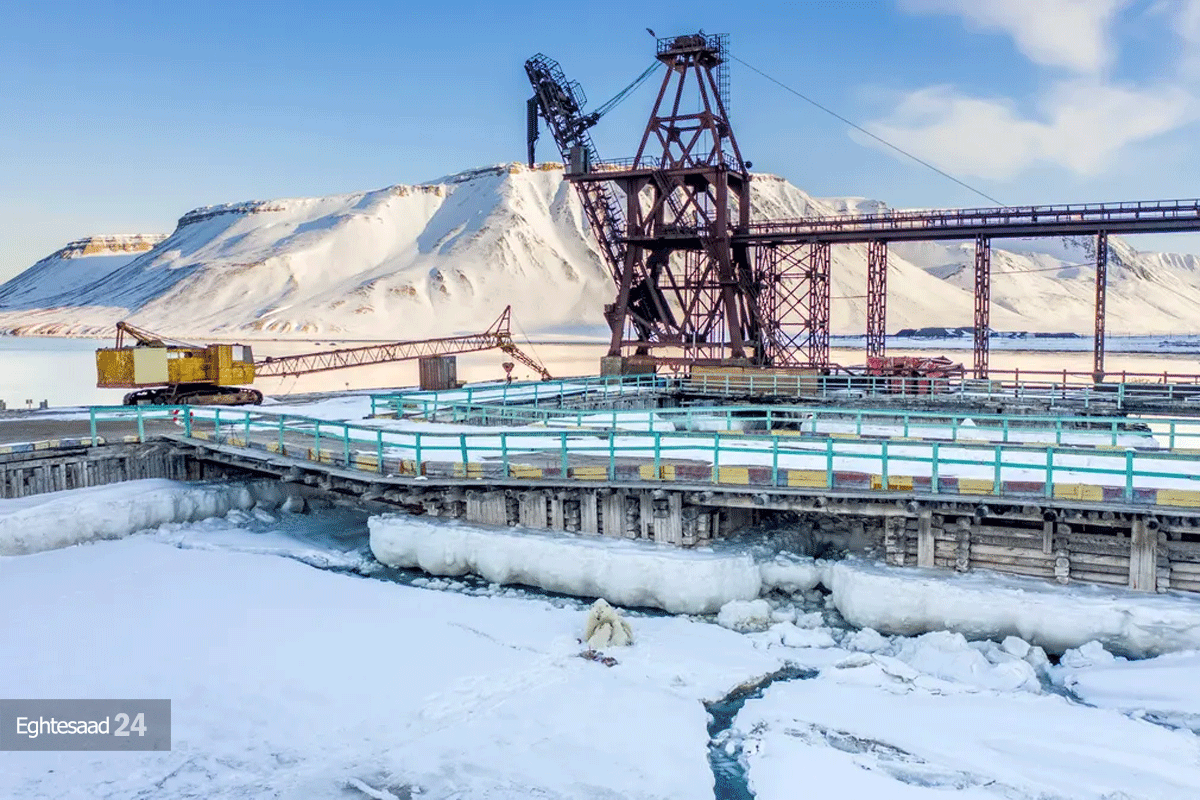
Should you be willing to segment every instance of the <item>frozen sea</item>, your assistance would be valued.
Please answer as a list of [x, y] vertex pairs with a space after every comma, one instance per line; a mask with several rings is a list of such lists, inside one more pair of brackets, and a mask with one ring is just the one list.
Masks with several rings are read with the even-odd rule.
[[[1090, 641], [1055, 658], [1018, 636], [971, 636], [935, 629], [919, 635], [886, 635], [846, 622], [833, 595], [805, 587], [726, 607], [716, 617], [625, 611], [635, 643], [603, 652], [611, 662], [580, 657], [588, 600], [385, 568], [372, 558], [365, 512], [313, 502], [303, 514], [261, 499], [253, 505], [224, 487], [180, 487], [161, 480], [0, 502], [0, 517], [20, 510], [26, 532], [39, 529], [38, 506], [55, 532], [63, 508], [74, 508], [73, 525], [101, 531], [105, 539], [0, 560], [0, 697], [158, 697], [172, 700], [172, 750], [152, 753], [0, 753], [0, 796], [16, 798], [486, 798], [756, 798], [772, 800], [820, 794], [902, 800], [956, 796], [999, 800], [1185, 798], [1200, 797], [1200, 651], [1185, 648], [1153, 658], [1129, 661]], [[1085, 588], [1049, 591], [1045, 584], [997, 577], [995, 589], [1011, 605], [1033, 591], [1054, 615], [1052, 593], [1073, 625], [1121, 603], [1185, 616], [1180, 630], [1200, 628], [1200, 603], [1188, 596], [1137, 597]], [[123, 509], [155, 504], [156, 495], [207, 490], [238, 507], [202, 519], [113, 528]], [[880, 575], [894, 593], [899, 579], [884, 567], [843, 565], [865, 579]], [[935, 599], [941, 575], [911, 569], [907, 573]], [[988, 592], [988, 576], [974, 575], [969, 585]]]

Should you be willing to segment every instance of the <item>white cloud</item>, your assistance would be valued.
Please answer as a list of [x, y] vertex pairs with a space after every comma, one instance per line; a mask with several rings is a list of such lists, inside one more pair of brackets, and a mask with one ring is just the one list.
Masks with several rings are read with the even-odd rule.
[[1111, 24], [1116, 13], [1131, 0], [901, 0], [902, 7], [912, 12], [953, 14], [961, 17], [969, 24], [981, 30], [999, 30], [1011, 36], [1019, 50], [1034, 62], [1047, 66], [1064, 67], [1080, 73], [1094, 73], [1103, 70], [1112, 60], [1114, 54], [1110, 34]]
[[1196, 118], [1196, 104], [1188, 93], [1179, 87], [1131, 88], [1104, 84], [1088, 77], [1056, 84], [1041, 101], [1037, 118], [1023, 117], [1008, 100], [966, 96], [947, 86], [928, 87], [908, 94], [890, 117], [868, 127], [874, 134], [954, 174], [1006, 181], [1039, 164], [1056, 164], [1086, 176], [1104, 171], [1123, 147], [1162, 134]]
[[1170, 131], [1199, 119], [1197, 95], [1186, 76], [1200, 76], [1200, 0], [1160, 0], [1150, 9], [1164, 17], [1175, 37], [1175, 56], [1184, 80], [1176, 73], [1153, 85], [1136, 86], [1115, 83], [1103, 73], [1118, 53], [1111, 36], [1115, 15], [1132, 0], [899, 0], [909, 11], [956, 14], [980, 30], [1001, 30], [1011, 35], [1021, 52], [1041, 66], [1073, 69], [1077, 76], [1049, 81], [1033, 99], [1034, 112], [1025, 114], [1009, 98], [969, 96], [950, 86], [932, 86], [907, 93], [889, 116], [868, 126], [874, 134], [954, 174], [1007, 181], [1037, 166], [1055, 165], [1086, 177], [1102, 173], [1126, 147]]
[[1153, 7], [1154, 12], [1168, 16], [1174, 31], [1181, 41], [1182, 47], [1180, 58], [1180, 66], [1183, 76], [1194, 79], [1200, 76], [1200, 0], [1162, 0]]

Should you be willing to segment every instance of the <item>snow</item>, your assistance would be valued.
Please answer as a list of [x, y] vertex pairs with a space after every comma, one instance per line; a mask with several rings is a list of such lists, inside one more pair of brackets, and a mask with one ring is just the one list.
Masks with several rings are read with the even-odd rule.
[[464, 596], [325, 572], [276, 556], [178, 547], [143, 536], [4, 560], [0, 602], [0, 696], [165, 697], [173, 700], [173, 751], [164, 754], [0, 753], [0, 796], [74, 798], [265, 796], [294, 800], [313, 797], [406, 796], [411, 785], [425, 798], [663, 798], [712, 796], [713, 777], [706, 758], [706, 701], [780, 667], [779, 659], [738, 634], [682, 617], [643, 617], [635, 620], [637, 639], [612, 668], [579, 657], [585, 608], [539, 600]]
[[1200, 795], [1200, 749], [1193, 734], [1175, 732], [1111, 711], [1081, 706], [1057, 695], [993, 690], [929, 675], [919, 670], [885, 670], [873, 656], [854, 656], [810, 679], [772, 685], [762, 698], [748, 701], [734, 723], [749, 767], [750, 785], [759, 800], [795, 798], [798, 775], [803, 777], [805, 794], [900, 799], [956, 797], [981, 798], [1180, 798]]
[[1164, 723], [1197, 731], [1200, 726], [1200, 694], [1196, 688], [1196, 677], [1200, 664], [1200, 652], [1192, 651], [1165, 654], [1149, 660], [1133, 661], [1107, 653], [1097, 642], [1092, 642], [1064, 654], [1059, 665], [1051, 670], [1053, 680], [1084, 702], [1097, 707], [1114, 709], [1140, 716], [1151, 715]]
[[751, 600], [758, 596], [761, 586], [760, 570], [748, 554], [725, 554], [706, 549], [683, 549], [671, 545], [520, 529], [484, 529], [444, 522], [429, 522], [398, 514], [386, 514], [370, 518], [371, 550], [379, 561], [391, 567], [417, 567], [428, 573], [443, 576], [477, 575], [494, 583], [527, 585], [580, 597], [600, 597], [624, 606], [660, 608], [673, 613], [699, 614], [714, 613], [730, 600]]
[[[173, 751], [131, 754], [0, 753], [0, 796], [111, 799], [138, 796], [408, 797], [686, 798], [713, 796], [704, 705], [790, 665], [810, 670], [801, 679], [776, 682], [745, 704], [718, 743], [747, 766], [750, 786], [760, 800], [793, 797], [801, 775], [805, 793], [878, 798], [1082, 798], [1174, 798], [1200, 795], [1200, 691], [1194, 682], [1200, 650], [1189, 649], [1137, 662], [1112, 639], [1125, 637], [1142, 648], [1186, 645], [1185, 620], [1198, 618], [1194, 597], [1145, 595], [980, 574], [960, 576], [853, 561], [829, 563], [788, 555], [756, 564], [747, 548], [691, 553], [639, 542], [555, 534], [493, 530], [389, 515], [378, 519], [313, 497], [311, 514], [291, 514], [273, 502], [230, 508], [205, 520], [168, 522], [121, 539], [0, 559], [0, 696], [154, 696], [173, 701]], [[471, 559], [507, 574], [533, 563], [577, 592], [587, 570], [642, 599], [650, 591], [680, 599], [680, 584], [754, 584], [749, 596], [722, 603], [716, 622], [625, 611], [636, 637], [632, 646], [609, 649], [614, 665], [580, 657], [589, 608], [581, 602], [479, 585], [468, 594], [460, 584], [389, 573], [370, 559], [381, 538], [463, 574]], [[162, 480], [67, 492], [96, 523], [171, 485]], [[7, 501], [0, 516], [57, 519], [65, 496]], [[1031, 619], [1078, 640], [1051, 666]], [[881, 609], [919, 629], [911, 636], [878, 623], [856, 630], [856, 608]], [[1116, 618], [1127, 621], [1119, 636], [1080, 638]], [[815, 579], [833, 584], [828, 598], [811, 591]]]
[[276, 505], [284, 499], [284, 491], [278, 483], [264, 481], [250, 484], [215, 484], [199, 485], [159, 479], [151, 479], [36, 495], [18, 499], [0, 499], [0, 556], [18, 555], [60, 548], [89, 541], [119, 538], [169, 522], [182, 522], [222, 515], [233, 509], [250, 509], [262, 500]]
[[0, 287], [0, 309], [35, 309], [74, 304], [74, 296], [84, 287], [103, 283], [110, 275], [164, 240], [166, 236], [159, 234], [127, 234], [95, 237], [74, 241], [37, 263]]
[[913, 568], [896, 569], [855, 559], [833, 563], [828, 572], [834, 604], [850, 624], [891, 634], [909, 635], [949, 629], [973, 638], [1017, 637], [1057, 654], [1096, 639], [1111, 651], [1134, 657], [1144, 657], [1175, 651], [1200, 648], [1200, 598], [1179, 593], [1157, 595], [1085, 585], [1061, 586], [1050, 582], [982, 572], [958, 575], [942, 571]]

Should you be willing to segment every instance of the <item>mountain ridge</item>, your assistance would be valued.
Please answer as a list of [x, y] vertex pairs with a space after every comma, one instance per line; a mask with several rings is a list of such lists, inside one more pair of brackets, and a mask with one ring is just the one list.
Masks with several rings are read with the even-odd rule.
[[[197, 337], [406, 339], [431, 337], [481, 329], [509, 303], [528, 334], [605, 336], [602, 308], [612, 298], [611, 280], [572, 186], [563, 180], [561, 164], [502, 164], [459, 172], [431, 182], [313, 198], [255, 200], [201, 207], [184, 213], [172, 234], [112, 237], [112, 253], [96, 242], [91, 253], [74, 241], [0, 287], [0, 331], [25, 335], [106, 336], [119, 318], [170, 335]], [[993, 247], [992, 327], [1004, 330], [1090, 332], [1093, 316], [1093, 244], [1082, 239], [999, 241]], [[1200, 301], [1200, 259], [1194, 256], [1138, 252], [1118, 236], [1109, 238], [1109, 329], [1115, 332], [1164, 333], [1193, 328]], [[969, 326], [973, 317], [973, 244], [916, 242], [895, 244], [890, 251], [888, 329]], [[772, 219], [887, 211], [886, 203], [865, 198], [815, 198], [776, 175], [754, 174], [752, 218]], [[831, 325], [834, 334], [861, 333], [865, 326], [866, 247], [860, 244], [833, 247]]]

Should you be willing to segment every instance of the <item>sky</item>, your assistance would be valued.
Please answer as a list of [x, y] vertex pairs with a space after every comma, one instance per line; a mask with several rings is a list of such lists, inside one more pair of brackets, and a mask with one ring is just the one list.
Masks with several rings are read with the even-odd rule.
[[[900, 207], [992, 206], [986, 195], [1008, 205], [1196, 197], [1200, 194], [1200, 0], [796, 0], [786, 3], [610, 1], [592, 6], [510, 2], [199, 2], [44, 2], [9, 0], [0, 37], [0, 279], [7, 279], [73, 239], [95, 234], [169, 232], [185, 211], [213, 203], [343, 193], [432, 180], [470, 168], [524, 159], [526, 81], [522, 62], [539, 51], [557, 60], [597, 106], [614, 95], [654, 61], [651, 29], [661, 36], [704, 30], [731, 34], [731, 115], [742, 152], [758, 171], [776, 173], [816, 196], [864, 196]], [[633, 155], [653, 101], [651, 81], [596, 125], [593, 136], [603, 159]], [[883, 145], [796, 96], [796, 91], [966, 184], [971, 190]], [[1140, 248], [1200, 252], [1200, 235], [1134, 238]], [[554, 158], [550, 137], [542, 136], [539, 158]]]

